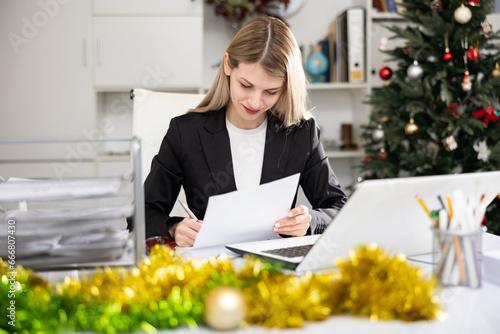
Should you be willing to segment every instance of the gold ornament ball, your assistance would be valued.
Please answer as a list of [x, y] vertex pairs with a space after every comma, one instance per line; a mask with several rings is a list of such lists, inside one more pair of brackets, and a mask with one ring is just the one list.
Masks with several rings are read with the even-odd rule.
[[230, 330], [237, 329], [245, 319], [247, 307], [243, 293], [239, 290], [237, 288], [225, 286], [221, 286], [213, 290], [208, 296], [205, 302], [205, 313], [204, 317], [207, 324], [212, 328], [216, 330]]
[[500, 64], [496, 63], [495, 68], [492, 72], [492, 76], [495, 77], [500, 77], [500, 70], [499, 65]]
[[409, 123], [405, 126], [405, 130], [406, 134], [411, 135], [415, 134], [418, 130], [419, 129], [418, 125], [415, 124], [413, 118], [411, 118]]

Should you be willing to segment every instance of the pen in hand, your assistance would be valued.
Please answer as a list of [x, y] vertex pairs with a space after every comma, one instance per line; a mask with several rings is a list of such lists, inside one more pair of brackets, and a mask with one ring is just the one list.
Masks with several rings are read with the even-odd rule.
[[195, 215], [184, 202], [179, 199], [178, 200], [179, 202], [183, 208], [192, 220], [193, 219], [199, 221], [198, 219]]

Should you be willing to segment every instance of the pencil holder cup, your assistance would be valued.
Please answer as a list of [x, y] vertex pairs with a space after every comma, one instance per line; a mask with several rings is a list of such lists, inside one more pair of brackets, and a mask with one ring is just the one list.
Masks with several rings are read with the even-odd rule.
[[482, 237], [483, 231], [479, 230], [471, 232], [443, 230], [437, 228], [433, 228], [433, 273], [443, 286], [464, 286], [478, 289], [481, 285], [482, 269]]

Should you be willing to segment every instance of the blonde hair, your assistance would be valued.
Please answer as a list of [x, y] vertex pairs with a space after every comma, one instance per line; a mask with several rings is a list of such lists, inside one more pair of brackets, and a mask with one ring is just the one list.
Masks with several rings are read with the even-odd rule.
[[[252, 20], [240, 29], [227, 48], [228, 58], [228, 64], [230, 68], [236, 68], [241, 62], [260, 64], [269, 75], [282, 78], [284, 82], [284, 88], [279, 99], [269, 111], [280, 119], [285, 127], [297, 125], [303, 120], [309, 119], [312, 114], [306, 109], [307, 101], [307, 83], [305, 74], [302, 64], [302, 59], [300, 50], [294, 36], [289, 28], [279, 19], [272, 17], [259, 17]], [[190, 111], [197, 112], [204, 112], [212, 110], [217, 110], [228, 105], [230, 98], [230, 82], [224, 71], [224, 66], [222, 61], [215, 79], [205, 97], [198, 106]]]

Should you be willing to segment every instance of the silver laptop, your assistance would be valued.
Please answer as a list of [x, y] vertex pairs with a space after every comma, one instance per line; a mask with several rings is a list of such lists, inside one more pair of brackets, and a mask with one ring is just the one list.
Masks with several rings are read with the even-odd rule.
[[335, 259], [348, 256], [348, 252], [360, 245], [375, 243], [392, 254], [402, 253], [409, 257], [431, 253], [432, 244], [431, 221], [415, 197], [418, 193], [430, 211], [442, 208], [437, 195], [444, 197], [456, 190], [462, 190], [466, 196], [475, 196], [479, 198], [485, 193], [485, 200], [489, 203], [500, 193], [500, 171], [472, 173], [374, 180], [367, 180], [361, 183], [337, 216], [321, 235], [279, 239], [226, 245], [228, 249], [238, 254], [251, 254], [280, 262], [284, 268], [299, 271], [318, 270], [333, 267]]

